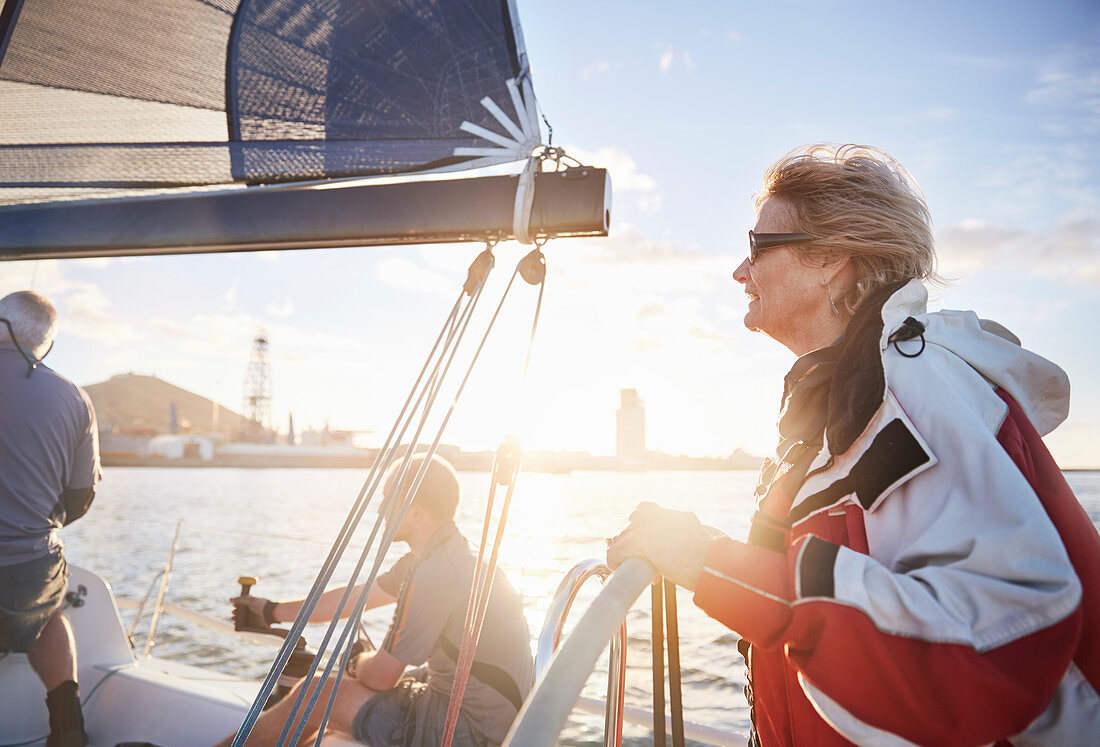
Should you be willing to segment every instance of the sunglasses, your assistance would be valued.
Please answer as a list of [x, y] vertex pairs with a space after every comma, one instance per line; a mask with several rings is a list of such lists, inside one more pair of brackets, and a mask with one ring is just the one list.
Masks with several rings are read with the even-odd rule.
[[753, 265], [763, 251], [780, 246], [810, 241], [815, 238], [809, 234], [799, 233], [756, 233], [749, 229], [749, 264]]

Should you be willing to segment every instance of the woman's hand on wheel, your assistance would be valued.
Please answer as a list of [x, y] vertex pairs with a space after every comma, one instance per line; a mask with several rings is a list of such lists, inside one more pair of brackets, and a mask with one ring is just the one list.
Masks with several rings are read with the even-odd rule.
[[632, 514], [627, 528], [617, 536], [609, 540], [607, 560], [609, 566], [616, 568], [629, 557], [641, 557], [652, 563], [659, 573], [681, 586], [694, 590], [698, 583], [710, 547], [720, 534], [711, 528], [703, 525], [693, 513], [662, 508], [651, 502], [642, 502]]

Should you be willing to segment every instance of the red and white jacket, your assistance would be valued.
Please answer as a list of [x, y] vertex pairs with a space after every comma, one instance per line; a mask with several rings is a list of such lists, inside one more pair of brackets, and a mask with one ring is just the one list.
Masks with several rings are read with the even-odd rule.
[[[825, 444], [799, 485], [777, 480], [759, 504], [749, 544], [723, 539], [713, 545], [694, 598], [699, 607], [740, 634], [749, 643], [750, 693], [755, 729], [763, 745], [1087, 745], [1100, 740], [1100, 537], [1040, 439], [1068, 414], [1069, 381], [1059, 367], [984, 328], [972, 312], [927, 313], [925, 287], [915, 280], [892, 293], [859, 331], [850, 329], [846, 338], [865, 338], [845, 354], [863, 357], [858, 367], [839, 365], [833, 386], [858, 409], [862, 397], [866, 418], [826, 429]], [[910, 338], [901, 342], [894, 333], [908, 324]]]

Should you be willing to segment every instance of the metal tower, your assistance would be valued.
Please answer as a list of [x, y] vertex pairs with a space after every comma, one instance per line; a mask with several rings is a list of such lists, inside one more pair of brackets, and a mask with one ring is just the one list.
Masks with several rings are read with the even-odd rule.
[[267, 334], [262, 329], [254, 340], [244, 382], [242, 415], [245, 420], [244, 430], [242, 440], [259, 441], [268, 439], [271, 425], [271, 382]]

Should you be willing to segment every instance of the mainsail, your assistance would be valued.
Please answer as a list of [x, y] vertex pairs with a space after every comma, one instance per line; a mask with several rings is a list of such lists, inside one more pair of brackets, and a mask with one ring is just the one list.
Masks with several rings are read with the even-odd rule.
[[[248, 192], [242, 187], [465, 169], [528, 158], [541, 141], [536, 102], [514, 0], [17, 0], [5, 0], [0, 15], [0, 258], [102, 254], [120, 238], [102, 231], [96, 211], [76, 214], [80, 234], [58, 232], [57, 223], [69, 221], [66, 203], [91, 198], [138, 196], [153, 251], [220, 250], [354, 244], [357, 230], [249, 247], [214, 237], [156, 236], [175, 206], [148, 197], [204, 188]], [[243, 215], [259, 201], [242, 203], [232, 197], [213, 206], [192, 207], [191, 214]], [[465, 226], [443, 230], [435, 240], [455, 240], [472, 232]], [[415, 240], [420, 213], [413, 213], [400, 240]], [[332, 196], [342, 212], [362, 201]], [[125, 208], [116, 208], [109, 220], [126, 219]], [[386, 235], [362, 243], [382, 243]]]
[[75, 189], [100, 190], [236, 182], [259, 183], [328, 177], [425, 171], [480, 160], [513, 160], [526, 157], [538, 141], [530, 81], [521, 35], [509, 0], [416, 0], [402, 3], [353, 0], [142, 0], [7, 0], [0, 31], [0, 182], [5, 189]]

